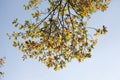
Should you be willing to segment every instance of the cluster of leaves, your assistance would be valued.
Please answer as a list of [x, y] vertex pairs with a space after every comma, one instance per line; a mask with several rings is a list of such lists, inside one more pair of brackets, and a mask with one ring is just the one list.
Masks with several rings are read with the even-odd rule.
[[[13, 24], [21, 31], [19, 32], [13, 32], [13, 34], [12, 35], [6, 34], [10, 37], [8, 38], [14, 38], [13, 42], [13, 46], [16, 47], [18, 47], [23, 53], [23, 57], [24, 61], [27, 57], [31, 58], [35, 58], [39, 60], [41, 62], [45, 64], [48, 68], [50, 67], [54, 67], [54, 70], [58, 70], [64, 67], [65, 67], [67, 62], [71, 62], [71, 60], [75, 58], [80, 62], [84, 60], [86, 58], [90, 58], [91, 56], [91, 51], [94, 47], [96, 44], [98, 39], [97, 38], [98, 36], [106, 33], [107, 31], [106, 27], [104, 25], [102, 29], [98, 29], [93, 27], [87, 27], [87, 20], [90, 19], [90, 16], [97, 11], [104, 11], [107, 9], [108, 5], [110, 2], [110, 0], [44, 0], [42, 1], [47, 1], [49, 6], [46, 13], [41, 12], [43, 11], [37, 10], [35, 11], [32, 15], [35, 20], [35, 22], [32, 22], [28, 20], [27, 19], [23, 25], [22, 26], [19, 22], [18, 24], [18, 19], [13, 20]], [[31, 0], [27, 6], [25, 6], [25, 9], [29, 9], [38, 5], [41, 1], [39, 0]], [[92, 30], [96, 33], [93, 34], [90, 34], [90, 32], [88, 32]], [[45, 16], [44, 18], [42, 17]]]
[[[5, 63], [5, 57], [1, 58], [0, 59], [0, 69]], [[0, 71], [0, 77], [4, 75], [4, 72]]]

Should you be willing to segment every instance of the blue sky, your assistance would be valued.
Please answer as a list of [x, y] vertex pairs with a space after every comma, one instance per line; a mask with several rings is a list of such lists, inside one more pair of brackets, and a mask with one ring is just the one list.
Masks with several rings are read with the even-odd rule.
[[17, 17], [18, 17], [20, 22], [22, 22], [26, 19], [29, 19], [30, 15], [29, 11], [24, 11], [23, 7], [22, 7], [25, 2], [29, 0], [0, 0], [0, 58], [4, 56], [6, 56], [6, 63], [2, 69], [1, 70], [5, 72], [5, 74], [3, 80], [120, 80], [120, 61], [120, 29], [120, 0], [112, 0], [111, 4], [109, 6], [108, 10], [105, 12], [104, 13], [100, 12], [94, 14], [89, 22], [89, 26], [95, 27], [98, 26], [106, 25], [108, 27], [108, 31], [107, 35], [103, 36], [99, 38], [99, 41], [95, 48], [92, 52], [92, 58], [88, 59], [81, 63], [78, 63], [77, 60], [74, 60], [70, 63], [68, 63], [66, 68], [56, 72], [53, 70], [48, 68], [36, 60], [27, 59], [26, 61], [22, 61], [22, 53], [16, 48], [12, 47], [12, 41], [8, 40], [8, 38], [6, 35], [7, 31], [9, 33], [11, 33], [16, 30], [13, 26], [11, 22]]

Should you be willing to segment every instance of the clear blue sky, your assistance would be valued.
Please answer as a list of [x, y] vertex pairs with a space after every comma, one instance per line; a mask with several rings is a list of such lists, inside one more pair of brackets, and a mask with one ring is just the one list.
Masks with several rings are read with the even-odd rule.
[[0, 0], [0, 58], [4, 56], [6, 56], [7, 57], [5, 66], [1, 69], [1, 70], [5, 72], [5, 74], [3, 80], [120, 80], [120, 0], [113, 0], [109, 6], [108, 10], [106, 12], [102, 13], [100, 12], [93, 15], [89, 23], [89, 26], [95, 27], [98, 26], [102, 26], [103, 24], [108, 26], [108, 31], [107, 35], [100, 37], [99, 42], [95, 48], [92, 52], [92, 58], [88, 59], [81, 63], [78, 63], [77, 60], [73, 60], [72, 62], [68, 64], [66, 68], [56, 72], [54, 70], [50, 69], [48, 69], [42, 64], [36, 60], [33, 60], [29, 59], [23, 62], [21, 56], [22, 58], [22, 53], [16, 48], [12, 47], [11, 41], [9, 40], [8, 39], [6, 35], [7, 32], [12, 33], [12, 31], [16, 30], [11, 23], [16, 17], [18, 17], [20, 22], [22, 22], [26, 19], [29, 19], [29, 16], [27, 15], [31, 14], [27, 11], [24, 11], [23, 7], [22, 7], [25, 2], [29, 0]]

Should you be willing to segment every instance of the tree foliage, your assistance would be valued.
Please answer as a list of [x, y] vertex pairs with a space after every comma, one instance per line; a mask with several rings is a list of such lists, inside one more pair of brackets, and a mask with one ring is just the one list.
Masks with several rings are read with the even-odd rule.
[[[5, 63], [5, 57], [1, 58], [0, 59], [0, 69]], [[0, 71], [0, 79], [4, 74], [4, 72]]]
[[[88, 27], [87, 23], [93, 13], [100, 11], [104, 12], [107, 8], [109, 3], [110, 3], [110, 0], [30, 0], [27, 5], [24, 5], [25, 10], [29, 10], [32, 8], [36, 8], [35, 12], [30, 15], [34, 18], [33, 19], [32, 21], [28, 20], [25, 20], [24, 25], [19, 23], [17, 17], [13, 22], [14, 26], [19, 29], [19, 31], [13, 32], [12, 35], [7, 34], [11, 40], [12, 37], [13, 41], [13, 45], [14, 47], [18, 47], [23, 53], [23, 60], [24, 60], [28, 57], [37, 59], [41, 62], [45, 64], [48, 68], [52, 67], [55, 69], [53, 70], [58, 70], [66, 66], [66, 63], [70, 62], [75, 58], [80, 62], [84, 60], [86, 58], [90, 58], [91, 56], [91, 51], [94, 47], [96, 44], [98, 40], [98, 36], [105, 34], [106, 34], [107, 30], [105, 26], [101, 29], [96, 28], [92, 27]], [[49, 3], [46, 5], [49, 5], [45, 11], [40, 10], [40, 6], [42, 2]]]

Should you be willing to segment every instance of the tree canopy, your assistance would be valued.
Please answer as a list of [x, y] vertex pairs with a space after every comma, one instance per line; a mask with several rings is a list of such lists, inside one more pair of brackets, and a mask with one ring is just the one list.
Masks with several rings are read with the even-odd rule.
[[[104, 12], [107, 8], [110, 2], [110, 0], [30, 0], [27, 5], [23, 5], [25, 10], [29, 10], [34, 8], [35, 10], [31, 15], [33, 18], [33, 20], [25, 20], [24, 24], [19, 23], [17, 18], [12, 22], [17, 29], [18, 27], [19, 31], [12, 32], [12, 35], [8, 34], [7, 34], [11, 40], [12, 37], [13, 41], [13, 45], [14, 47], [18, 47], [23, 53], [23, 60], [27, 59], [28, 57], [30, 58], [37, 59], [41, 62], [45, 64], [48, 68], [52, 67], [55, 69], [53, 70], [58, 70], [66, 66], [66, 62], [67, 63], [72, 61], [72, 59], [76, 59], [80, 62], [84, 60], [86, 58], [90, 58], [91, 56], [91, 50], [93, 49], [97, 42], [100, 35], [106, 34], [107, 30], [104, 24], [101, 29], [93, 27], [88, 27], [87, 23], [93, 13], [100, 11]], [[47, 3], [48, 6], [44, 11], [40, 9], [41, 2], [42, 3]]]

